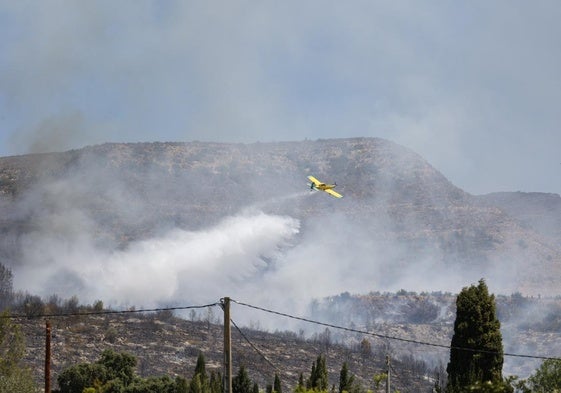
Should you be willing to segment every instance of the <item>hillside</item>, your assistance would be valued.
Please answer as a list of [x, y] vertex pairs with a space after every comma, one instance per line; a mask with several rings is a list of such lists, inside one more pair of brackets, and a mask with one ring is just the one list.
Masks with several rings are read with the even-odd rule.
[[[199, 352], [205, 356], [207, 371], [223, 372], [223, 331], [218, 319], [208, 315], [187, 320], [174, 317], [169, 313], [161, 312], [157, 314], [140, 314], [104, 316], [83, 316], [52, 320], [52, 377], [54, 382], [62, 369], [73, 364], [96, 361], [103, 350], [108, 349], [133, 354], [138, 359], [137, 372], [141, 377], [167, 375], [191, 378]], [[293, 332], [278, 330], [272, 333], [246, 328], [239, 330], [232, 327], [232, 359], [234, 375], [243, 364], [252, 378], [264, 390], [267, 384], [272, 384], [276, 372], [280, 375], [284, 391], [293, 392], [301, 372], [308, 379], [313, 363], [319, 355], [326, 355], [330, 384], [337, 386], [339, 375], [343, 362], [347, 362], [350, 370], [365, 389], [373, 387], [372, 377], [385, 370], [385, 348], [374, 341], [368, 351], [361, 350], [357, 344], [350, 347], [318, 335], [310, 336], [299, 335]], [[436, 371], [428, 365], [411, 357], [403, 360], [393, 359], [394, 369], [400, 372], [392, 379], [392, 385], [404, 392], [428, 391], [432, 385], [431, 381]], [[44, 336], [45, 326], [43, 321], [35, 319], [22, 321], [27, 338], [28, 356], [25, 362], [33, 367], [34, 374], [39, 383], [43, 375], [44, 359]]]
[[[47, 296], [56, 291], [65, 296], [75, 294], [90, 301], [102, 296], [86, 285], [88, 281], [100, 279], [94, 272], [76, 267], [77, 260], [85, 257], [91, 264], [99, 259], [118, 258], [132, 264], [131, 249], [155, 246], [149, 241], [164, 238], [177, 229], [192, 237], [218, 230], [242, 215], [252, 226], [258, 218], [285, 220], [275, 231], [269, 226], [251, 229], [251, 237], [270, 229], [274, 233], [264, 249], [253, 249], [244, 276], [251, 281], [258, 276], [277, 273], [288, 266], [312, 273], [320, 262], [331, 267], [323, 272], [326, 284], [320, 291], [300, 294], [304, 296], [326, 296], [344, 291], [363, 292], [370, 290], [445, 290], [454, 292], [484, 276], [493, 291], [506, 294], [517, 292], [530, 295], [558, 295], [561, 282], [561, 248], [558, 241], [561, 225], [555, 212], [542, 208], [543, 194], [529, 194], [522, 198], [475, 197], [457, 188], [418, 154], [386, 140], [371, 138], [356, 138], [294, 142], [242, 144], [173, 143], [106, 144], [60, 153], [0, 158], [0, 262], [14, 271], [14, 286]], [[309, 173], [325, 181], [338, 181], [338, 189], [345, 197], [339, 201], [306, 190], [306, 177]], [[116, 293], [109, 301], [135, 302], [137, 298]], [[179, 284], [176, 295], [198, 299]], [[342, 271], [350, 272], [344, 283], [331, 284]], [[42, 280], [30, 276], [39, 266], [45, 276]], [[167, 294], [153, 301], [157, 304], [175, 299]], [[249, 252], [244, 249], [229, 260], [240, 260]], [[225, 255], [232, 251], [216, 250], [210, 252]], [[252, 239], [253, 244], [265, 244], [262, 239]], [[204, 243], [196, 239], [194, 248]], [[178, 270], [188, 275], [189, 268]], [[237, 228], [236, 235], [246, 232]]]
[[561, 239], [561, 196], [557, 194], [537, 193], [509, 192], [501, 192], [478, 196], [479, 200], [488, 205], [499, 207], [512, 217], [520, 221], [523, 226], [533, 229], [542, 235], [550, 238], [558, 244]]
[[[390, 141], [372, 138], [345, 139], [253, 144], [181, 143], [107, 144], [59, 153], [0, 158], [0, 263], [12, 270], [14, 289], [42, 296], [45, 302], [76, 295], [81, 302], [90, 304], [99, 299], [115, 309], [209, 303], [225, 296], [343, 326], [353, 326], [393, 337], [448, 344], [453, 320], [453, 295], [435, 300], [424, 295], [379, 297], [372, 293], [409, 291], [454, 293], [484, 277], [493, 293], [516, 296], [507, 302], [526, 304], [521, 295], [559, 296], [561, 262], [559, 196], [539, 193], [501, 193], [474, 197], [453, 185], [419, 155]], [[140, 359], [139, 373], [146, 375], [167, 372], [188, 376], [199, 350], [205, 351], [211, 368], [221, 364], [219, 326], [210, 323], [147, 316], [81, 318], [55, 321], [54, 371], [83, 360], [93, 361], [102, 349], [110, 347], [135, 353]], [[297, 333], [301, 327], [288, 321], [276, 322], [242, 309], [235, 317], [240, 326], [255, 326], [251, 339], [264, 349], [274, 364], [289, 368], [289, 375], [307, 371], [321, 350], [321, 331]], [[559, 327], [557, 302], [540, 304], [516, 311], [500, 308], [506, 352], [556, 356]], [[403, 345], [391, 340], [373, 340], [373, 363], [356, 361], [350, 368], [365, 381], [381, 370], [388, 347], [395, 356], [396, 368], [416, 379], [448, 358], [440, 349]], [[341, 359], [355, 359], [360, 335], [343, 336], [332, 330], [334, 344], [330, 350], [331, 378], [335, 379]], [[30, 361], [40, 376], [43, 325], [36, 320], [25, 321]], [[325, 182], [337, 182], [341, 201], [308, 189], [305, 176], [312, 174]], [[270, 383], [266, 367], [238, 336], [237, 347], [249, 351], [236, 360], [236, 365], [248, 356], [259, 383]], [[506, 372], [526, 376], [535, 368], [537, 362], [506, 358]], [[35, 299], [19, 292], [16, 304]], [[395, 386], [412, 384], [406, 377]], [[277, 348], [291, 344], [285, 352]], [[418, 358], [429, 362], [420, 366]]]
[[[372, 377], [384, 371], [386, 354], [391, 355], [393, 372], [392, 385], [404, 392], [431, 391], [435, 378], [443, 373], [450, 356], [446, 348], [450, 344], [455, 314], [454, 306], [455, 296], [443, 293], [419, 294], [403, 292], [396, 294], [373, 293], [355, 296], [345, 293], [313, 302], [309, 311], [309, 320], [291, 328], [287, 317], [262, 313], [254, 315], [249, 327], [239, 323], [244, 307], [234, 303], [232, 309], [232, 352], [234, 373], [242, 365], [246, 366], [252, 378], [262, 388], [271, 383], [275, 373], [279, 373], [286, 391], [292, 391], [301, 373], [308, 378], [313, 363], [319, 354], [326, 355], [331, 385], [336, 383], [343, 362], [347, 362], [350, 370], [364, 388], [373, 388]], [[53, 381], [64, 368], [78, 363], [96, 361], [103, 350], [110, 349], [131, 353], [138, 359], [137, 372], [142, 377], [165, 375], [191, 377], [199, 351], [204, 354], [208, 370], [222, 372], [223, 344], [222, 311], [217, 305], [179, 312], [174, 316], [170, 311], [114, 313], [91, 315], [85, 313], [102, 310], [80, 307], [70, 310], [59, 303], [49, 302], [46, 306], [49, 313], [62, 314], [70, 312], [78, 315], [50, 318], [52, 329], [51, 347]], [[528, 298], [517, 295], [497, 298], [498, 315], [501, 323], [505, 353], [535, 356], [559, 356], [560, 300]], [[39, 382], [43, 375], [45, 339], [45, 319], [32, 317], [18, 319], [27, 338], [27, 352], [26, 363], [32, 367], [34, 375]], [[540, 359], [506, 355], [503, 373], [525, 378], [539, 366]], [[260, 326], [268, 321], [273, 328], [267, 330]], [[318, 321], [329, 325], [318, 325], [310, 321]]]

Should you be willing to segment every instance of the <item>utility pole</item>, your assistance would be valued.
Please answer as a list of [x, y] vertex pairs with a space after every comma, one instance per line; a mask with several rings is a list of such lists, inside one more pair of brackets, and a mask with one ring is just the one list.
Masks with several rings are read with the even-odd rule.
[[232, 393], [232, 365], [231, 342], [230, 305], [230, 297], [226, 297], [222, 299], [222, 306], [224, 313], [224, 377], [223, 381], [224, 393]]
[[51, 353], [51, 326], [50, 322], [46, 319], [46, 334], [45, 367], [45, 374], [44, 378], [45, 388], [45, 393], [51, 393], [50, 378]]
[[391, 370], [390, 361], [390, 356], [386, 354], [387, 375], [386, 392], [386, 393], [390, 393], [390, 368]]

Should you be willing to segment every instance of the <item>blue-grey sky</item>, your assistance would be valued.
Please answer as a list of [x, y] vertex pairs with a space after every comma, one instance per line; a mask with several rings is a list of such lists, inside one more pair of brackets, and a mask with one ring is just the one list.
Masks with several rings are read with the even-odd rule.
[[456, 185], [473, 194], [501, 191], [537, 191], [561, 193], [561, 2], [557, 1], [382, 1], [110, 1], [0, 0], [0, 156], [47, 151], [59, 151], [107, 142], [191, 141], [260, 142], [352, 137], [382, 137], [404, 145], [419, 153]]

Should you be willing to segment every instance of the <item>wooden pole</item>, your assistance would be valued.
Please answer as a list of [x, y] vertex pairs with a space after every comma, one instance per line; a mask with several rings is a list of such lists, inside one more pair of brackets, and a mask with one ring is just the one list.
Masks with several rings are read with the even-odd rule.
[[45, 382], [44, 380], [45, 386], [45, 393], [51, 393], [50, 379], [51, 353], [51, 326], [50, 322], [46, 319], [46, 336], [45, 359]]
[[224, 384], [224, 393], [232, 393], [232, 365], [231, 342], [230, 303], [230, 297], [224, 297], [222, 303], [224, 314]]
[[391, 368], [390, 363], [390, 356], [388, 355], [386, 356], [387, 372], [387, 380], [386, 389], [386, 393], [390, 393], [390, 372]]

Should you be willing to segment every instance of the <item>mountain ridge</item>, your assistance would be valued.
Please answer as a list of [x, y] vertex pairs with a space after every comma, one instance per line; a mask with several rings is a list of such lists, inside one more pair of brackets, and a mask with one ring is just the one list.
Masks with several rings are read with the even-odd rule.
[[[526, 206], [492, 196], [474, 196], [455, 186], [418, 154], [400, 145], [378, 138], [349, 138], [311, 141], [241, 144], [198, 142], [108, 143], [65, 152], [0, 158], [0, 229], [4, 235], [0, 250], [0, 262], [14, 269], [25, 259], [24, 245], [31, 235], [43, 234], [72, 239], [82, 232], [93, 238], [96, 245], [112, 249], [125, 249], [132, 243], [152, 238], [175, 228], [192, 231], [202, 230], [246, 209], [258, 207], [267, 214], [278, 214], [297, 218], [301, 222], [302, 238], [317, 220], [324, 220], [336, 231], [338, 226], [348, 233], [350, 245], [357, 249], [368, 243], [374, 244], [353, 258], [363, 259], [381, 250], [393, 266], [380, 268], [389, 280], [390, 290], [403, 283], [398, 273], [423, 265], [426, 271], [443, 269], [443, 279], [448, 272], [468, 284], [487, 277], [492, 289], [535, 295], [542, 294], [557, 295], [561, 277], [560, 220], [549, 219], [550, 226], [537, 226], [546, 210], [535, 210], [534, 219], [528, 219], [523, 207], [530, 209], [543, 194], [531, 194]], [[307, 196], [305, 179], [310, 173], [324, 181], [338, 181], [337, 190], [346, 197], [337, 202], [323, 195]], [[363, 242], [354, 244], [353, 233]], [[320, 228], [316, 228], [317, 236], [321, 240]], [[495, 279], [502, 284], [494, 286]]]

